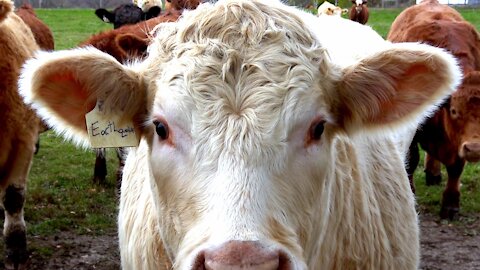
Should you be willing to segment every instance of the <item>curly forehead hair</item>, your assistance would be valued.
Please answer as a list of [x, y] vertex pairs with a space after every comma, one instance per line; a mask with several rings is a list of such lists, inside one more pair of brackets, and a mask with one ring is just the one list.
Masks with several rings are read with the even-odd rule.
[[[196, 11], [184, 13], [183, 18], [175, 24], [162, 24], [155, 30], [156, 38], [150, 49], [151, 53], [158, 54], [156, 60], [167, 60], [185, 53], [196, 55], [203, 54], [215, 55], [222, 59], [225, 52], [233, 51], [237, 54], [247, 58], [249, 54], [260, 52], [267, 52], [271, 54], [290, 56], [298, 61], [299, 52], [309, 58], [308, 62], [314, 59], [324, 62], [326, 56], [322, 47], [299, 17], [283, 9], [272, 1], [231, 1], [227, 0], [214, 4], [204, 4], [199, 6]], [[323, 65], [319, 64], [321, 70]]]
[[311, 47], [314, 39], [308, 31], [305, 31], [305, 26], [301, 19], [292, 14], [288, 14], [265, 1], [245, 1], [239, 2], [225, 1], [221, 3], [218, 3], [212, 8], [205, 6], [198, 12], [186, 17], [179, 33], [181, 42], [185, 42], [192, 41], [198, 43], [203, 43], [207, 40], [214, 39], [218, 39], [223, 43], [236, 47], [249, 46], [259, 44], [266, 40], [271, 39], [275, 40], [276, 35], [280, 34], [299, 42], [304, 46]]

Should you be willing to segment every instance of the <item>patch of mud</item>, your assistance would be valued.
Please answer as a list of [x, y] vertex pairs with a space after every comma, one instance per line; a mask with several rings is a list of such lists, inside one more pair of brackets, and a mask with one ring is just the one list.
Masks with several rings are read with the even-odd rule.
[[461, 216], [458, 222], [450, 223], [445, 221], [441, 221], [436, 215], [430, 214], [423, 214], [420, 216], [421, 232], [421, 249], [422, 257], [420, 269], [427, 270], [447, 270], [451, 269], [462, 270], [476, 270], [480, 269], [480, 216]]

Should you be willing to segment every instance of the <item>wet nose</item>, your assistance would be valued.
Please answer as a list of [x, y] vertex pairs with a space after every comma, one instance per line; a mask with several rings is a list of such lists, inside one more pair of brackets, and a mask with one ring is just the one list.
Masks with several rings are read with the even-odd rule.
[[463, 146], [465, 152], [468, 153], [476, 153], [480, 154], [480, 143], [476, 142], [475, 143], [471, 142], [473, 143], [464, 143]]
[[230, 241], [212, 250], [207, 250], [203, 252], [204, 258], [204, 266], [206, 270], [264, 270], [268, 270], [289, 269], [287, 260], [283, 254], [277, 250], [266, 247], [258, 242], [256, 241]]
[[464, 143], [463, 143], [459, 154], [462, 157], [467, 161], [470, 162], [479, 162], [480, 160], [480, 142], [466, 142]]

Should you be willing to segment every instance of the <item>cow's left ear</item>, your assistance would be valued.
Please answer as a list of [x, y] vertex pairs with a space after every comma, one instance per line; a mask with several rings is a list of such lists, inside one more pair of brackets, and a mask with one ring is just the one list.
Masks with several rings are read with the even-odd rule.
[[161, 8], [158, 6], [152, 6], [148, 11], [144, 13], [145, 20], [147, 20], [158, 16], [161, 12]]
[[356, 64], [344, 69], [332, 97], [332, 105], [334, 117], [341, 128], [351, 131], [361, 128], [391, 127], [406, 124], [415, 125], [435, 109], [442, 100], [455, 90], [461, 79], [461, 73], [453, 56], [443, 50], [431, 46], [414, 43], [393, 44], [386, 49], [371, 56], [365, 58]]
[[22, 70], [19, 82], [20, 92], [26, 103], [31, 105], [46, 122], [50, 126], [65, 137], [85, 146], [89, 144], [85, 115], [95, 107], [99, 100], [102, 105], [102, 110], [107, 118], [119, 117], [119, 123], [133, 123], [136, 133], [141, 135], [144, 121], [147, 115], [146, 88], [141, 75], [126, 66], [122, 65], [109, 55], [90, 47], [56, 52], [40, 52], [33, 58], [27, 61]]
[[101, 8], [94, 11], [98, 18], [99, 18], [103, 21], [107, 23], [114, 23], [115, 19], [115, 14], [105, 9]]
[[150, 40], [146, 38], [146, 39], [141, 38], [135, 35], [126, 33], [128, 34], [121, 34], [115, 37], [115, 43], [118, 47], [118, 51], [127, 59], [143, 58], [147, 51], [148, 45]]

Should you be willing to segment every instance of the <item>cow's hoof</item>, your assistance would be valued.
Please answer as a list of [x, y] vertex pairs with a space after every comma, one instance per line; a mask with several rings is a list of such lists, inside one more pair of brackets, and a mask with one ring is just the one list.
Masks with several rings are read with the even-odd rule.
[[457, 207], [442, 207], [440, 213], [440, 215], [441, 219], [456, 220], [458, 219], [459, 208]]
[[94, 176], [92, 180], [93, 184], [105, 185], [106, 181], [106, 178], [105, 177], [95, 176]]
[[27, 261], [29, 256], [28, 256], [27, 252], [22, 252], [18, 251], [16, 252], [7, 252], [7, 255], [5, 261], [5, 269], [10, 270], [24, 270], [28, 269]]
[[426, 185], [429, 186], [436, 185], [440, 185], [442, 179], [441, 175], [434, 175], [428, 172], [427, 171], [425, 175], [426, 177]]

